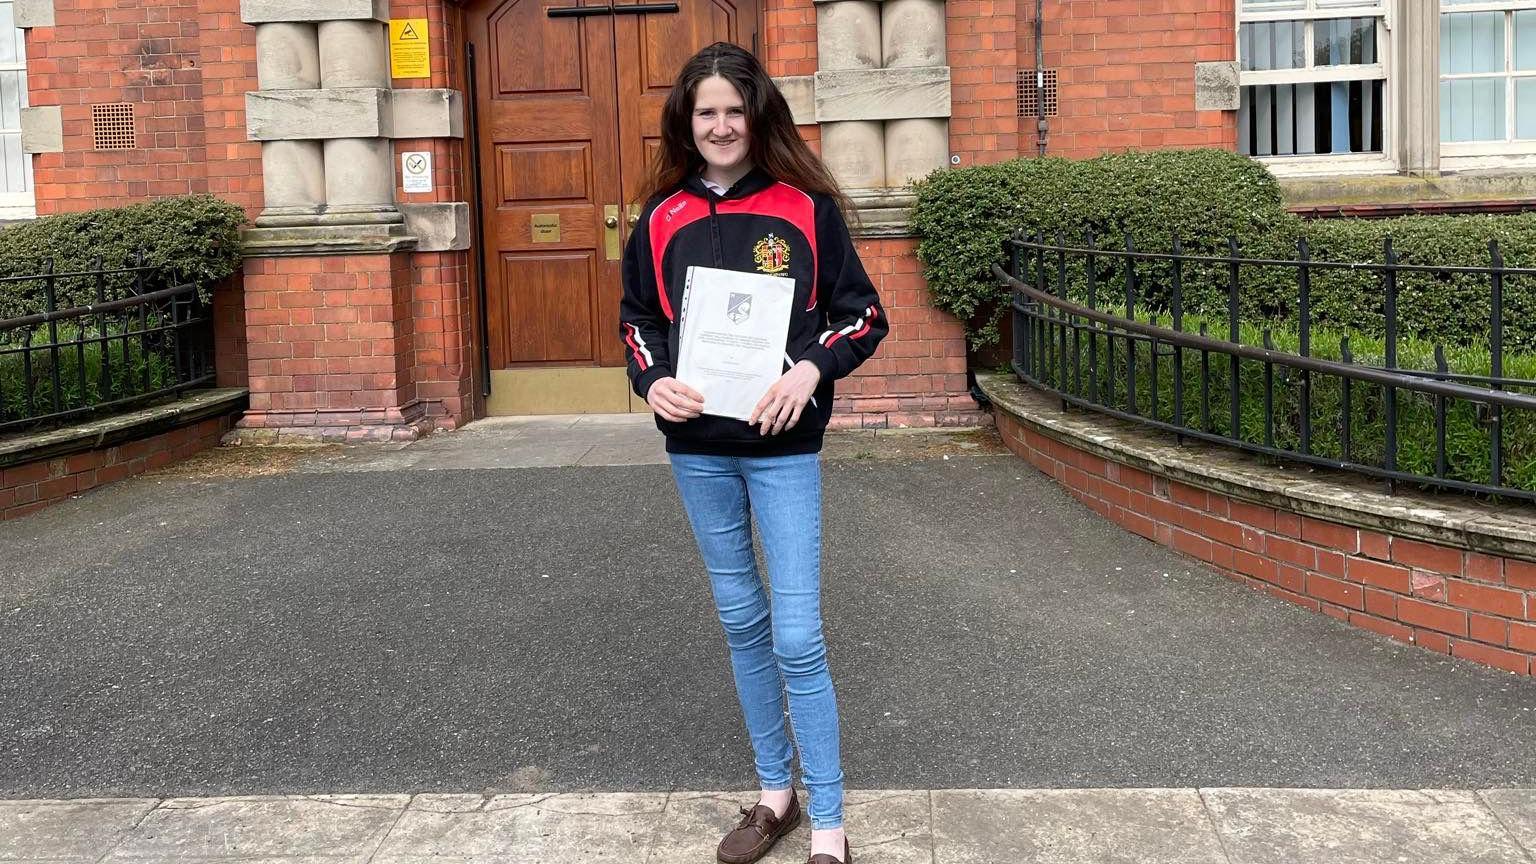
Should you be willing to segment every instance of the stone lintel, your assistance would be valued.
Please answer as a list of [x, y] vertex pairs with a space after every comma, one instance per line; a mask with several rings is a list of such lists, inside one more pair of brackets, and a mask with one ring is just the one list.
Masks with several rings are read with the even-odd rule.
[[241, 0], [241, 20], [248, 24], [283, 22], [315, 22], [337, 20], [373, 20], [387, 23], [389, 19], [389, 0]]
[[392, 109], [391, 116], [392, 138], [462, 138], [464, 134], [464, 112], [462, 95], [457, 89], [399, 89], [391, 91]]
[[247, 92], [246, 97], [247, 128], [250, 139], [258, 141], [390, 137], [390, 91], [378, 88], [337, 88], [330, 89]]
[[815, 80], [813, 75], [786, 76], [773, 79], [788, 103], [796, 125], [808, 125], [816, 123], [815, 110]]
[[47, 153], [63, 151], [62, 113], [60, 106], [23, 107], [20, 114], [21, 142], [22, 151], [26, 153]]
[[277, 227], [247, 228], [242, 233], [242, 251], [245, 257], [316, 256], [354, 254], [382, 254], [415, 250], [418, 238], [408, 233], [402, 224], [353, 225]]
[[1239, 71], [1237, 61], [1215, 61], [1195, 63], [1195, 110], [1238, 110], [1240, 106]]
[[816, 120], [820, 122], [945, 117], [951, 116], [950, 69], [946, 67], [912, 67], [823, 71], [815, 73]]
[[470, 210], [467, 202], [447, 202], [443, 203], [402, 203], [397, 206], [404, 217], [407, 232], [419, 239], [415, 251], [439, 251], [466, 250], [471, 248]]
[[55, 5], [54, 0], [15, 0], [13, 7], [14, 26], [23, 29], [55, 26]]

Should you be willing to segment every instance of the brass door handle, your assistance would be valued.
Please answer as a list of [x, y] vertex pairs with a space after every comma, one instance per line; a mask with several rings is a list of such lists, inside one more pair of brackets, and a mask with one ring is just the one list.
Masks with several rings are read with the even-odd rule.
[[610, 215], [605, 218], [604, 223], [607, 228], [614, 229], [618, 227], [619, 221], [616, 215]]
[[639, 214], [636, 212], [631, 212], [628, 217], [628, 225], [631, 227], [635, 226], [638, 222], [639, 218]]

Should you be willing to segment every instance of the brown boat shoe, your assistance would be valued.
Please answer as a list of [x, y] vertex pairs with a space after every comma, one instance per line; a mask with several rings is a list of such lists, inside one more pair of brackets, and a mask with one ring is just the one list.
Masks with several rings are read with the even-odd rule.
[[742, 819], [739, 824], [722, 839], [717, 850], [717, 859], [726, 864], [750, 864], [766, 855], [778, 839], [792, 831], [800, 823], [801, 813], [796, 791], [792, 787], [790, 800], [783, 818], [776, 817], [770, 807], [759, 804], [750, 808], [741, 808]]
[[851, 846], [845, 837], [845, 849], [842, 862], [831, 855], [825, 853], [813, 855], [809, 858], [807, 864], [852, 864], [851, 853]]

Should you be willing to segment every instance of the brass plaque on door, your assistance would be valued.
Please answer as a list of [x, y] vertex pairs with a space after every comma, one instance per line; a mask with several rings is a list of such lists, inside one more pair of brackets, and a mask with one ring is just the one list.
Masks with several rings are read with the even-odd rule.
[[555, 243], [560, 241], [560, 214], [534, 214], [531, 218], [531, 228], [532, 242], [539, 243]]

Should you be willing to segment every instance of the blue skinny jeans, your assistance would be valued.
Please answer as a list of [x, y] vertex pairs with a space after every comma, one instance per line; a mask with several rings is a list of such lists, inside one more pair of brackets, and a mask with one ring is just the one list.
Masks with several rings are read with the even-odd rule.
[[[790, 723], [799, 752], [803, 781], [810, 794], [809, 813], [814, 830], [842, 826], [843, 784], [836, 699], [826, 658], [820, 611], [821, 482], [819, 454], [765, 457], [736, 457], [670, 454], [674, 476], [712, 585], [713, 595], [729, 649], [737, 692], [755, 755], [755, 768], [763, 789], [789, 789], [792, 749], [785, 728], [783, 707], [787, 693]], [[766, 596], [753, 553], [751, 525], [755, 515], [769, 575], [771, 600]]]

